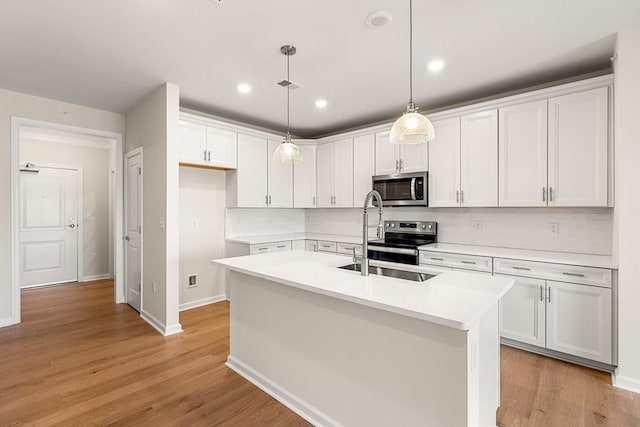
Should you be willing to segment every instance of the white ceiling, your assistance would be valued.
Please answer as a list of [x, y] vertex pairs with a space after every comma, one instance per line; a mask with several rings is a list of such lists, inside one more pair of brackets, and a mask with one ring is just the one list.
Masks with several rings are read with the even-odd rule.
[[[308, 137], [393, 118], [404, 110], [408, 97], [408, 0], [222, 0], [164, 0], [0, 0], [0, 87], [122, 113], [126, 113], [144, 95], [167, 80], [180, 86], [182, 106], [282, 131], [286, 122], [285, 107], [286, 90], [274, 84], [286, 77], [286, 61], [279, 51], [281, 45], [294, 44], [299, 52], [291, 58], [291, 80], [304, 86], [291, 93], [291, 133]], [[414, 0], [414, 99], [425, 110], [609, 67], [614, 45], [617, 30], [640, 25], [640, 0], [548, 1]], [[383, 28], [374, 29], [364, 25], [367, 14], [378, 9], [390, 10], [394, 20]], [[426, 71], [426, 63], [437, 56], [446, 61], [445, 69], [436, 76]], [[238, 82], [249, 82], [254, 90], [244, 97], [235, 90]], [[330, 104], [323, 110], [317, 110], [313, 102], [321, 96]]]

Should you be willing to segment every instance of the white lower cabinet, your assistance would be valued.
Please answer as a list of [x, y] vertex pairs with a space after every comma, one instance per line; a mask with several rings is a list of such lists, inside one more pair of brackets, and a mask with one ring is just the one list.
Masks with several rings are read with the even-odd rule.
[[500, 326], [501, 336], [512, 340], [612, 365], [612, 302], [611, 289], [607, 288], [587, 285], [505, 275], [515, 280], [515, 285], [503, 298], [500, 305]]
[[250, 253], [251, 255], [263, 253], [282, 251], [291, 251], [291, 241], [281, 241], [279, 242], [275, 242], [263, 244], [258, 244], [250, 245]]
[[308, 251], [317, 252], [318, 250], [318, 241], [316, 240], [305, 240], [305, 250]]
[[323, 252], [336, 253], [337, 249], [337, 243], [334, 241], [324, 241], [320, 240], [319, 242], [318, 240], [318, 250], [319, 252]]
[[299, 250], [303, 251], [306, 250], [305, 240], [292, 240], [291, 243], [291, 249], [294, 250]]

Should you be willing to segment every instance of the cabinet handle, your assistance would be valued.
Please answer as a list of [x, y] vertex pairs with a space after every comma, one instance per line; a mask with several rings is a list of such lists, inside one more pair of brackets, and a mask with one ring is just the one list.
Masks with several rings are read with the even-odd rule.
[[313, 206], [316, 206], [316, 196], [313, 196], [312, 202]]
[[460, 192], [460, 203], [463, 204], [464, 202], [464, 192], [462, 189]]
[[544, 301], [544, 297], [543, 295], [544, 291], [544, 287], [545, 286], [541, 285], [539, 287], [540, 294], [539, 292], [539, 298], [542, 303]]
[[395, 170], [399, 172], [400, 168], [399, 167], [399, 161], [400, 160], [396, 159], [395, 164]]
[[545, 202], [546, 202], [546, 189], [544, 186], [542, 189], [542, 201]]
[[269, 206], [267, 205], [269, 204], [268, 202], [268, 195], [265, 195], [265, 205]]
[[551, 303], [551, 287], [548, 287], [547, 290], [547, 299], [548, 303]]
[[269, 195], [268, 198], [268, 204], [271, 205], [272, 203], [271, 199], [271, 195]]
[[277, 248], [284, 248], [287, 246], [283, 245], [278, 245]]
[[203, 161], [205, 161], [206, 163], [207, 159], [207, 150], [204, 150], [203, 155]]
[[553, 191], [552, 187], [549, 187], [549, 202], [552, 202], [553, 200]]
[[578, 273], [562, 272], [562, 274], [568, 276], [579, 277], [584, 278], [585, 276], [584, 274]]
[[445, 260], [441, 258], [431, 257], [429, 258], [432, 260], [439, 261], [443, 261]]
[[460, 191], [458, 190], [456, 190], [456, 203], [458, 204], [460, 201]]
[[265, 247], [262, 247], [257, 249], [260, 251], [266, 250], [269, 248]]
[[210, 162], [211, 160], [211, 152], [209, 149], [207, 156], [207, 161]]
[[404, 164], [403, 159], [400, 159], [400, 169], [401, 173], [404, 168]]
[[470, 264], [474, 265], [478, 264], [474, 261], [461, 260], [461, 263], [466, 264]]
[[525, 267], [523, 267], [513, 266], [512, 269], [520, 270], [529, 271], [532, 269]]

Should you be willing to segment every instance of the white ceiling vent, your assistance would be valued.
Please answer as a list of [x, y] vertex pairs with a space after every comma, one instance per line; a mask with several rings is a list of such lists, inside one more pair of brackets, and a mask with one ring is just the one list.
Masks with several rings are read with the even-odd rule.
[[276, 83], [278, 85], [284, 88], [290, 87], [288, 88], [292, 91], [301, 88], [302, 86], [301, 84], [288, 80], [285, 79], [281, 81]]

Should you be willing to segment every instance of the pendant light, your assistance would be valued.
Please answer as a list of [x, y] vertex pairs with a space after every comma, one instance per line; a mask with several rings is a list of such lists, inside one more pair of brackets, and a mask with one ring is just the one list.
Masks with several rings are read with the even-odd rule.
[[287, 57], [287, 79], [285, 83], [287, 92], [287, 131], [282, 143], [278, 145], [273, 155], [273, 160], [284, 162], [302, 160], [299, 147], [292, 142], [290, 132], [290, 90], [291, 82], [289, 78], [290, 70], [289, 62], [290, 56], [295, 55], [296, 51], [295, 47], [291, 45], [286, 45], [281, 47], [281, 53]]
[[389, 137], [391, 143], [398, 144], [416, 144], [425, 143], [431, 141], [435, 138], [435, 130], [430, 120], [422, 114], [418, 113], [418, 109], [413, 101], [413, 41], [412, 0], [409, 0], [410, 16], [410, 35], [409, 46], [410, 54], [409, 71], [410, 95], [406, 112], [394, 122]]

